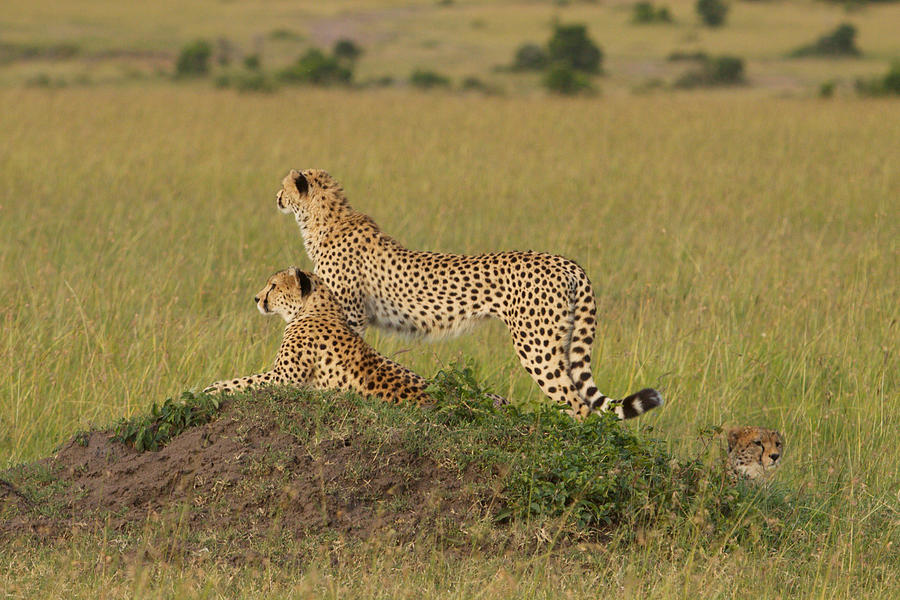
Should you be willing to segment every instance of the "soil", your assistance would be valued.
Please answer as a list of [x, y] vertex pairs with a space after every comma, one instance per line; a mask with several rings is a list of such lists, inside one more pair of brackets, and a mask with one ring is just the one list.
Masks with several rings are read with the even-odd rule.
[[294, 537], [331, 531], [339, 537], [363, 539], [387, 534], [400, 539], [413, 539], [424, 530], [457, 531], [497, 510], [480, 474], [438, 464], [433, 459], [406, 449], [400, 432], [388, 432], [373, 443], [371, 436], [327, 435], [318, 441], [314, 423], [298, 423], [292, 434], [285, 431], [268, 403], [235, 401], [224, 404], [215, 421], [191, 428], [175, 437], [159, 451], [137, 452], [133, 447], [113, 440], [112, 430], [96, 430], [75, 436], [52, 457], [0, 473], [0, 543], [27, 535], [45, 539], [63, 538], [75, 531], [105, 528], [136, 532], [147, 523], [173, 518], [192, 532], [208, 530], [227, 531], [290, 532]]

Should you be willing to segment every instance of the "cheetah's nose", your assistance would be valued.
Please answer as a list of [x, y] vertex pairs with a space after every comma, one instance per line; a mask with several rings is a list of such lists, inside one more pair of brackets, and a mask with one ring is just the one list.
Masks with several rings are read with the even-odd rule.
[[775, 461], [779, 458], [780, 454], [778, 453], [774, 453], [769, 455], [773, 462]]
[[259, 300], [258, 296], [253, 298], [254, 302], [254, 303], [258, 303], [259, 301]]

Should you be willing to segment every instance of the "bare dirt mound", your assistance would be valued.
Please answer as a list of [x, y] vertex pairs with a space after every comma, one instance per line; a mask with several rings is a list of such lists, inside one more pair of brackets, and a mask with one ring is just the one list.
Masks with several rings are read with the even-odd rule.
[[189, 531], [216, 530], [247, 531], [286, 530], [297, 536], [327, 530], [339, 535], [363, 539], [388, 532], [393, 536], [412, 538], [422, 527], [455, 530], [497, 508], [483, 480], [491, 474], [453, 464], [439, 464], [405, 428], [383, 423], [366, 402], [335, 396], [286, 397], [264, 392], [227, 401], [212, 422], [190, 428], [169, 440], [159, 451], [137, 451], [132, 445], [113, 440], [113, 429], [91, 431], [77, 435], [50, 458], [0, 473], [0, 539], [30, 534], [51, 538], [63, 536], [74, 529], [105, 527], [132, 531], [149, 521], [176, 517]]

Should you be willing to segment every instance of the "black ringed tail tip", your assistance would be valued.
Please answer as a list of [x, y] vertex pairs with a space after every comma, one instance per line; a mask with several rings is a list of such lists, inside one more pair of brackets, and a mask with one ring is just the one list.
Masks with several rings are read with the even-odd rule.
[[625, 419], [634, 418], [665, 403], [663, 398], [659, 392], [651, 388], [646, 388], [625, 398], [621, 404], [622, 413], [621, 417]]

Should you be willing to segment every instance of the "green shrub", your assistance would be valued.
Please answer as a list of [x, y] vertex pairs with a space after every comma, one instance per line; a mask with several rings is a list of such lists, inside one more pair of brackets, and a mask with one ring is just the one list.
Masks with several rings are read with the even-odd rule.
[[521, 71], [538, 70], [544, 69], [549, 64], [549, 59], [546, 51], [537, 44], [527, 43], [522, 45], [517, 49], [512, 66], [513, 70]]
[[409, 79], [411, 85], [424, 89], [430, 89], [438, 87], [450, 87], [450, 78], [431, 70], [416, 69], [411, 75]]
[[668, 8], [664, 6], [657, 8], [649, 1], [641, 1], [633, 5], [632, 22], [638, 24], [671, 23], [673, 19]]
[[895, 61], [891, 66], [888, 72], [883, 76], [870, 79], [858, 79], [856, 82], [856, 89], [860, 94], [873, 96], [892, 95], [900, 95], [900, 61]]
[[287, 83], [323, 85], [348, 84], [353, 76], [350, 68], [341, 64], [335, 57], [327, 55], [317, 48], [312, 48], [297, 59], [294, 64], [282, 70], [278, 74], [279, 79]]
[[689, 88], [705, 86], [724, 86], [744, 83], [744, 62], [742, 58], [731, 56], [720, 56], [703, 59], [699, 68], [687, 72], [675, 82], [675, 86], [681, 88]]
[[572, 24], [568, 25], [556, 24], [551, 38], [547, 47], [549, 59], [552, 64], [567, 67], [573, 70], [589, 73], [595, 73], [601, 70], [603, 56], [602, 50], [589, 38], [586, 25], [580, 24]]
[[197, 40], [182, 48], [176, 63], [176, 75], [179, 77], [195, 77], [208, 75], [209, 70], [209, 63], [212, 52], [211, 46], [207, 41], [201, 40]]
[[340, 39], [335, 44], [333, 50], [333, 55], [340, 60], [345, 60], [351, 63], [355, 62], [362, 54], [362, 50], [354, 41], [347, 39]]
[[696, 11], [705, 25], [712, 27], [717, 27], [723, 25], [729, 8], [727, 4], [721, 0], [697, 0], [696, 7]]
[[544, 87], [553, 92], [566, 95], [572, 95], [592, 90], [590, 83], [584, 75], [566, 65], [555, 65], [548, 70], [542, 81]]
[[844, 23], [829, 33], [822, 36], [812, 44], [801, 47], [792, 52], [791, 56], [797, 57], [812, 56], [841, 57], [858, 56], [862, 53], [856, 45], [856, 38], [857, 30], [852, 24]]

